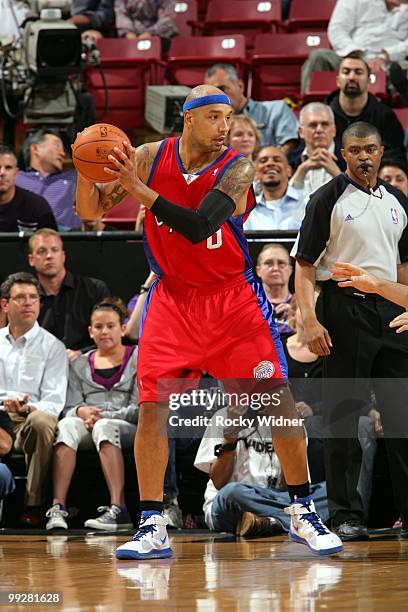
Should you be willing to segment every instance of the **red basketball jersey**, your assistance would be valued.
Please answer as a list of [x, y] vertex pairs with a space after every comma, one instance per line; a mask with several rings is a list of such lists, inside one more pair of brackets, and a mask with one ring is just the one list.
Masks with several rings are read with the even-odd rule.
[[[147, 256], [152, 270], [170, 280], [193, 287], [224, 282], [242, 276], [247, 269], [252, 269], [252, 264], [243, 230], [243, 224], [255, 204], [255, 198], [251, 187], [248, 194], [246, 212], [238, 217], [230, 217], [217, 232], [206, 240], [194, 245], [180, 234], [157, 220], [154, 214], [147, 210], [144, 225]], [[162, 142], [155, 158], [147, 184], [164, 198], [186, 208], [196, 210], [204, 196], [217, 185], [227, 168], [241, 155], [229, 146], [212, 164], [195, 174], [188, 174], [183, 167], [179, 154], [179, 138], [168, 138]]]

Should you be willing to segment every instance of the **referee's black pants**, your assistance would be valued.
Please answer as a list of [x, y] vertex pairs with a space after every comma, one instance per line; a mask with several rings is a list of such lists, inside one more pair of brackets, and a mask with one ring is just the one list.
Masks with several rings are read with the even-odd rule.
[[330, 356], [324, 359], [323, 375], [325, 379], [323, 396], [324, 412], [324, 422], [326, 427], [325, 464], [329, 509], [333, 527], [351, 519], [364, 520], [363, 506], [357, 488], [360, 471], [362, 451], [357, 436], [359, 419], [363, 406], [367, 404], [370, 388], [374, 391], [382, 420], [395, 501], [404, 519], [408, 521], [408, 331], [397, 335], [395, 329], [389, 328], [389, 322], [404, 310], [400, 307], [378, 296], [367, 294], [361, 298], [340, 288], [333, 281], [326, 281], [319, 297], [316, 309], [319, 320], [328, 329], [333, 345]]

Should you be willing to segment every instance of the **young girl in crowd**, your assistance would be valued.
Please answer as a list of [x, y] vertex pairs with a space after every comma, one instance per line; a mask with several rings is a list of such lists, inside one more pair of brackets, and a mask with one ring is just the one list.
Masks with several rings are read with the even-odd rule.
[[63, 418], [59, 423], [55, 445], [53, 469], [53, 504], [46, 514], [48, 518], [46, 529], [60, 528], [68, 529], [66, 499], [75, 467], [77, 450], [89, 449], [96, 446], [110, 495], [110, 505], [98, 507], [99, 517], [85, 521], [86, 528], [109, 530], [128, 529], [134, 527], [125, 505], [124, 492], [124, 462], [121, 450], [133, 446], [137, 419], [138, 396], [136, 380], [137, 347], [121, 345], [126, 329], [124, 322], [127, 315], [126, 305], [118, 298], [107, 298], [93, 307], [89, 329], [89, 333], [97, 348], [82, 355], [71, 363], [66, 405]]

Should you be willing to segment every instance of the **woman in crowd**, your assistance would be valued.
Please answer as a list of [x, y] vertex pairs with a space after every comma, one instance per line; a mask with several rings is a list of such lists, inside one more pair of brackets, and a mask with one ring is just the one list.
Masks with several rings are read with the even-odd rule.
[[48, 518], [47, 529], [59, 528], [68, 529], [66, 499], [75, 467], [77, 450], [88, 449], [96, 446], [110, 495], [110, 505], [98, 507], [99, 517], [85, 521], [86, 528], [109, 530], [128, 529], [134, 527], [125, 505], [124, 492], [124, 464], [122, 449], [132, 447], [136, 430], [138, 397], [136, 378], [137, 347], [121, 345], [126, 331], [125, 319], [127, 315], [126, 305], [118, 298], [107, 298], [93, 307], [89, 332], [97, 348], [82, 355], [71, 363], [66, 405], [63, 418], [59, 423], [55, 445], [53, 469], [53, 504], [46, 514]]
[[233, 115], [230, 122], [230, 129], [226, 143], [253, 161], [260, 146], [260, 134], [255, 122], [249, 117], [243, 114], [239, 114], [237, 115]]

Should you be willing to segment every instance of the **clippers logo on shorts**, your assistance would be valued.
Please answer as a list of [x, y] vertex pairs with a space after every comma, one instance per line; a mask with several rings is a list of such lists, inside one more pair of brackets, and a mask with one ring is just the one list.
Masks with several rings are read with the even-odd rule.
[[398, 213], [396, 209], [395, 208], [391, 208], [390, 210], [391, 212], [391, 216], [393, 224], [398, 224]]
[[253, 370], [255, 380], [256, 379], [267, 379], [272, 378], [275, 372], [275, 367], [273, 363], [269, 361], [261, 361]]

